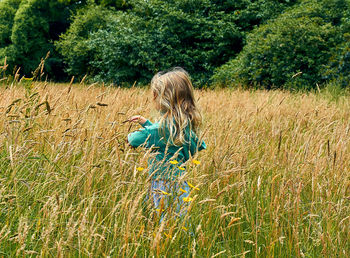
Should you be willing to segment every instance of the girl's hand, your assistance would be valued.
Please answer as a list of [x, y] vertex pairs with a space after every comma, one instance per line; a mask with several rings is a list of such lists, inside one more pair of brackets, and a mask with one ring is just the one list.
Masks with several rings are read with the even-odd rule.
[[125, 121], [130, 122], [136, 122], [140, 124], [141, 125], [143, 125], [147, 120], [147, 119], [139, 115], [135, 116], [130, 117], [128, 120]]

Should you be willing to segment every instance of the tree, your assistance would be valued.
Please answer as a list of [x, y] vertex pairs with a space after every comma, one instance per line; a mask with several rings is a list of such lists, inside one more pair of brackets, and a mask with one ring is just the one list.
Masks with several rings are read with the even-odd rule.
[[22, 0], [5, 0], [0, 2], [0, 64], [3, 64], [6, 54], [4, 54], [8, 51], [8, 47], [12, 44], [11, 37], [14, 18], [17, 10], [21, 1]]
[[[20, 73], [27, 76], [31, 76], [32, 72], [37, 68], [41, 60], [50, 52], [49, 58], [45, 61], [45, 71], [49, 76], [50, 79], [57, 80], [65, 79], [67, 75], [64, 71], [64, 65], [61, 54], [58, 53], [53, 43], [58, 40], [60, 35], [67, 30], [71, 22], [70, 18], [72, 14], [74, 15], [77, 11], [94, 1], [61, 0], [57, 1], [43, 0], [6, 0], [0, 3], [0, 21], [2, 21], [0, 25], [0, 59], [3, 63], [4, 58], [7, 57], [7, 61], [10, 65], [10, 69], [16, 67], [20, 67]], [[110, 1], [106, 0], [95, 1], [104, 6], [111, 6], [115, 8], [126, 8], [125, 1], [121, 0]]]
[[77, 12], [71, 25], [65, 34], [61, 35], [60, 41], [57, 41], [55, 44], [58, 50], [62, 55], [66, 64], [68, 65], [67, 72], [72, 75], [84, 77], [86, 73], [93, 73], [87, 64], [92, 60], [96, 53], [89, 46], [90, 34], [106, 27], [108, 23], [112, 22], [113, 16], [113, 12], [100, 6], [94, 6], [94, 8], [84, 8]]
[[[46, 72], [50, 74], [51, 78], [55, 79], [59, 78], [63, 71], [62, 61], [52, 45], [52, 41], [57, 40], [59, 34], [65, 31], [69, 24], [68, 19], [70, 12], [65, 5], [57, 1], [41, 0], [28, 0], [16, 1], [10, 0], [13, 7], [11, 11], [12, 16], [7, 17], [9, 26], [6, 36], [7, 38], [7, 44], [0, 53], [2, 60], [6, 55], [10, 67], [20, 67], [20, 72], [25, 75], [30, 76], [39, 64], [42, 57], [43, 59], [50, 51], [50, 56], [45, 65]], [[12, 36], [8, 37], [9, 33]]]
[[217, 70], [212, 79], [214, 83], [223, 85], [228, 84], [238, 84], [260, 86], [267, 88], [275, 87], [294, 88], [311, 88], [316, 87], [316, 83], [320, 83], [325, 82], [323, 74], [323, 70], [324, 64], [327, 64], [332, 52], [340, 43], [344, 41], [344, 35], [341, 28], [341, 19], [349, 8], [349, 3], [345, 0], [328, 0], [318, 1], [313, 0], [309, 1], [305, 1], [296, 8], [291, 9], [277, 18], [270, 21], [256, 29], [248, 36], [247, 43], [239, 55]]

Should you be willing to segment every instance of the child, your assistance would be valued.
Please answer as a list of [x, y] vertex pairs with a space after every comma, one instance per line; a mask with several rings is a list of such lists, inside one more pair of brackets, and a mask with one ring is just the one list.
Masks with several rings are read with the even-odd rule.
[[193, 92], [193, 87], [188, 74], [183, 68], [175, 68], [169, 72], [156, 74], [151, 81], [151, 87], [155, 107], [160, 114], [160, 118], [158, 122], [152, 124], [149, 120], [141, 116], [134, 116], [129, 119], [130, 122], [137, 122], [144, 128], [128, 135], [128, 142], [133, 147], [143, 146], [151, 149], [155, 156], [148, 161], [148, 170], [151, 177], [151, 197], [154, 203], [155, 209], [162, 209], [167, 204], [161, 204], [161, 200], [164, 195], [175, 196], [179, 196], [176, 210], [179, 213], [185, 197], [188, 197], [190, 189], [186, 181], [180, 184], [177, 179], [186, 172], [183, 164], [198, 151], [206, 148], [204, 141], [200, 141], [196, 135], [196, 132], [201, 121], [201, 115], [196, 105]]

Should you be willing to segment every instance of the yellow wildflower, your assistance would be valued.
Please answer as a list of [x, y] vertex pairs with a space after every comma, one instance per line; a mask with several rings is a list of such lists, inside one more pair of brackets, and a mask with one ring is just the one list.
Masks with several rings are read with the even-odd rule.
[[167, 192], [161, 190], [162, 194], [167, 195], [171, 195], [171, 193], [167, 193]]
[[178, 166], [178, 169], [183, 170], [185, 170], [185, 168]]
[[173, 160], [169, 162], [172, 164], [175, 165], [179, 163], [177, 160]]
[[185, 202], [191, 202], [193, 199], [194, 198], [188, 197], [184, 197], [183, 200]]
[[195, 158], [192, 162], [197, 165], [200, 165], [201, 162], [199, 160], [195, 160]]
[[181, 188], [180, 189], [179, 188], [180, 192], [187, 193], [187, 191]]
[[157, 212], [160, 213], [164, 211], [164, 209], [156, 209]]
[[164, 234], [167, 238], [171, 238], [171, 235], [164, 232]]
[[145, 169], [142, 167], [137, 167], [136, 170], [140, 172], [141, 172]]
[[188, 185], [195, 190], [201, 190], [199, 188], [192, 185], [191, 183], [187, 182]]
[[188, 229], [187, 228], [183, 226], [182, 229], [186, 231], [187, 233]]

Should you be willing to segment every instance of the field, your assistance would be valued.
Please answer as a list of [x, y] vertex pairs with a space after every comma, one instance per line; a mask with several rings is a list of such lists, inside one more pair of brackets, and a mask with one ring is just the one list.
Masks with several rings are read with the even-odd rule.
[[24, 81], [17, 85], [0, 86], [0, 256], [56, 256], [60, 257], [83, 256], [102, 256], [121, 257], [144, 256], [251, 257], [350, 257], [350, 101], [346, 96], [335, 98], [326, 93], [293, 93], [279, 91], [205, 90], [195, 92], [204, 117], [201, 134], [208, 147], [194, 158], [201, 164], [189, 162], [185, 179], [197, 188], [191, 191], [192, 201], [184, 218], [178, 221], [169, 210], [169, 218], [158, 224], [159, 211], [155, 211], [146, 199], [149, 183], [146, 165], [148, 153], [141, 149], [131, 149], [126, 142], [126, 135], [139, 127], [122, 122], [132, 115], [140, 114], [154, 120], [157, 114], [152, 110], [151, 93], [146, 89], [133, 88], [127, 89], [113, 88], [96, 85], [63, 85]]

